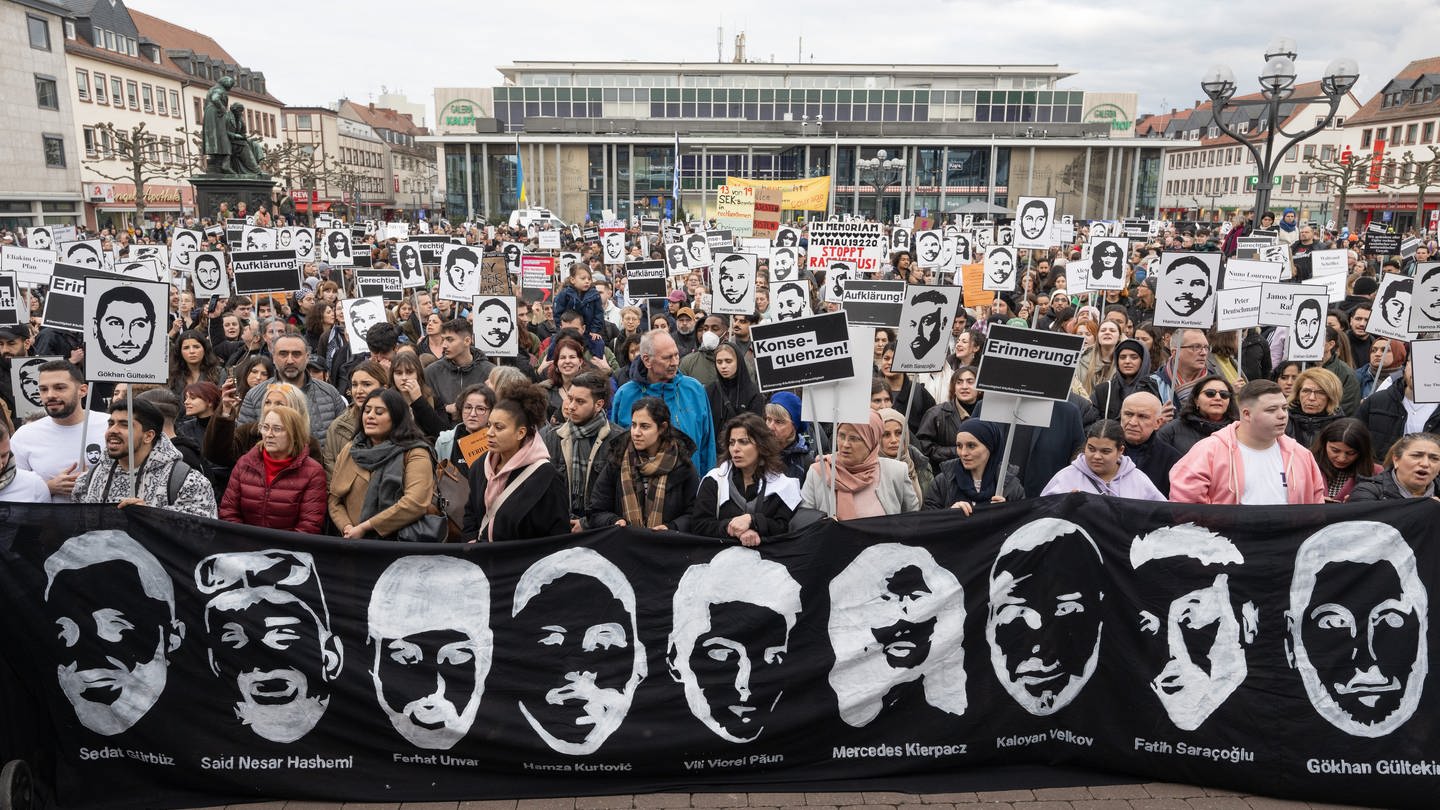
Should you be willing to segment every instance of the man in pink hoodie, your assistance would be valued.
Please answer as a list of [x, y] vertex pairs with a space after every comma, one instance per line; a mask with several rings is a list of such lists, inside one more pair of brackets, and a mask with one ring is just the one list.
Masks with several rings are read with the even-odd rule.
[[1324, 503], [1325, 480], [1311, 453], [1297, 442], [1284, 435], [1288, 419], [1286, 400], [1278, 385], [1268, 380], [1257, 380], [1247, 384], [1238, 395], [1239, 421], [1198, 442], [1170, 471], [1171, 501], [1186, 503], [1267, 505]]

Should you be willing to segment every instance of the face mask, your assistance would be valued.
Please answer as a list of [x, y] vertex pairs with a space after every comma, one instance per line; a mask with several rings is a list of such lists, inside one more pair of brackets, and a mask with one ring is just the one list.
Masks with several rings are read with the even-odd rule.
[[700, 341], [701, 348], [705, 350], [713, 350], [720, 344], [719, 336], [714, 333], [707, 330], [702, 335]]

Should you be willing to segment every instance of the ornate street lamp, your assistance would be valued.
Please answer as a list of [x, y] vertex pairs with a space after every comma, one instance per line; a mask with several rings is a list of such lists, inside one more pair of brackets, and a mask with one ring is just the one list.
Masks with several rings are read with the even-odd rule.
[[[1223, 65], [1213, 65], [1202, 78], [1201, 87], [1212, 103], [1212, 119], [1215, 126], [1228, 137], [1248, 149], [1256, 164], [1258, 173], [1254, 208], [1257, 219], [1268, 209], [1275, 175], [1280, 162], [1288, 151], [1331, 124], [1341, 102], [1357, 82], [1359, 76], [1358, 63], [1349, 57], [1336, 58], [1327, 67], [1320, 83], [1322, 96], [1294, 98], [1297, 75], [1295, 66], [1296, 50], [1294, 39], [1280, 37], [1272, 42], [1265, 52], [1265, 65], [1259, 77], [1261, 98], [1234, 101], [1236, 86], [1233, 70]], [[1280, 109], [1283, 104], [1300, 104], [1327, 101], [1330, 107], [1323, 119], [1311, 128], [1295, 133], [1282, 131]], [[1225, 120], [1228, 110], [1262, 107], [1252, 118], [1258, 118], [1265, 138], [1260, 145], [1233, 130]], [[1276, 148], [1277, 135], [1286, 139], [1280, 149]]]
[[879, 149], [874, 158], [860, 159], [855, 162], [862, 182], [875, 188], [875, 218], [878, 222], [883, 220], [881, 212], [881, 199], [886, 188], [898, 182], [903, 175], [907, 164], [904, 158], [889, 158], [886, 149]]

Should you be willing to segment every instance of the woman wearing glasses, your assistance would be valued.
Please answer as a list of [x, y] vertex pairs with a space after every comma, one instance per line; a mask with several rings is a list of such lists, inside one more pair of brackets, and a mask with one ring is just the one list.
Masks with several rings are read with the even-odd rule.
[[314, 534], [321, 533], [326, 515], [327, 481], [323, 466], [310, 454], [309, 413], [283, 404], [266, 409], [257, 426], [260, 441], [236, 462], [219, 507], [220, 519], [227, 522]]
[[1222, 375], [1211, 374], [1201, 378], [1194, 383], [1193, 394], [1181, 407], [1175, 419], [1164, 425], [1155, 435], [1158, 440], [1174, 447], [1183, 457], [1195, 444], [1237, 420], [1238, 412], [1234, 400], [1234, 390]]

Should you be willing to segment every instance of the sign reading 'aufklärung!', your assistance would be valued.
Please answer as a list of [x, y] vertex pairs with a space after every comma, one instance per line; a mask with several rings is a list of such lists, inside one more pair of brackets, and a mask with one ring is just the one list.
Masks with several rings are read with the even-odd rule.
[[978, 390], [1061, 401], [1067, 398], [1083, 347], [1083, 337], [1024, 328], [993, 325], [989, 330], [985, 352], [978, 367], [976, 385]]

